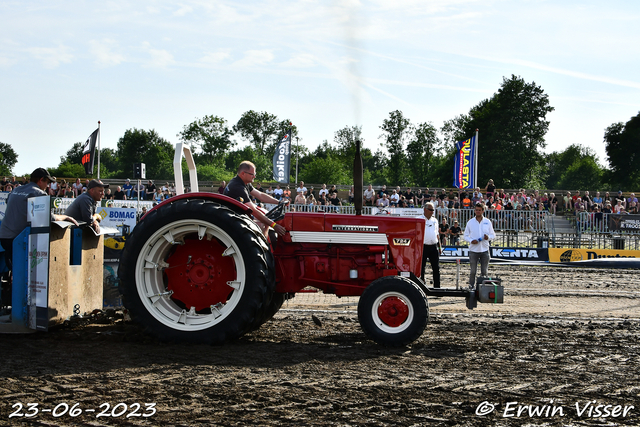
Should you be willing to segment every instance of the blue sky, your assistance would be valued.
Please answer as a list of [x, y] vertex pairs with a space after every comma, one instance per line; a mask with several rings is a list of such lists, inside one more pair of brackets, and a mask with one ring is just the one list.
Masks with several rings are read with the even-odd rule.
[[414, 123], [431, 122], [437, 127], [497, 92], [504, 76], [517, 75], [544, 88], [556, 110], [548, 116], [547, 152], [561, 150], [575, 141], [593, 148], [605, 165], [604, 129], [615, 122], [625, 122], [640, 112], [640, 1], [461, 0], [327, 1], [149, 1], [19, 1], [0, 1], [0, 141], [11, 145], [19, 156], [14, 172], [24, 175], [39, 166], [53, 167], [74, 143], [85, 140], [101, 120], [102, 147], [116, 148], [117, 140], [130, 128], [154, 129], [173, 144], [183, 126], [204, 115], [222, 115], [232, 126], [246, 110], [267, 111], [298, 125], [302, 143], [312, 149], [344, 126], [362, 125], [366, 147], [378, 148], [381, 122], [396, 108]]

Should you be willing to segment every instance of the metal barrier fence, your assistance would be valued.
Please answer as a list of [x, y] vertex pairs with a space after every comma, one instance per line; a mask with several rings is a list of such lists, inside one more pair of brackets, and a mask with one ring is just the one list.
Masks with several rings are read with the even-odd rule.
[[[491, 220], [496, 230], [513, 231], [533, 231], [548, 232], [547, 226], [549, 214], [547, 211], [537, 211], [519, 210], [505, 211], [487, 210], [484, 215]], [[435, 214], [440, 223], [445, 218], [450, 226], [457, 220], [462, 228], [475, 215], [473, 209], [453, 209], [438, 207]], [[355, 206], [294, 205], [287, 206], [286, 211], [339, 213], [355, 214]], [[363, 206], [363, 215], [375, 215], [418, 216], [423, 214], [423, 209], [419, 207], [413, 208], [380, 208], [368, 206]]]
[[619, 214], [605, 213], [582, 212], [565, 217], [575, 226], [576, 232], [573, 242], [559, 242], [571, 247], [578, 247], [598, 249], [631, 250], [640, 250], [640, 229], [636, 228], [616, 229], [612, 229], [610, 225], [615, 222], [611, 220], [622, 218]]
[[[548, 238], [550, 233], [549, 226], [549, 213], [545, 211], [533, 211], [523, 210], [503, 211], [487, 210], [484, 215], [491, 220], [496, 232], [496, 238], [491, 244], [495, 246], [508, 247], [541, 247]], [[457, 241], [448, 236], [447, 244], [466, 244], [463, 238], [463, 231], [468, 221], [475, 216], [473, 209], [450, 209], [441, 207], [436, 209], [435, 216], [441, 224], [445, 218], [450, 227], [457, 221], [462, 231]], [[317, 212], [355, 214], [354, 206], [293, 205], [285, 207], [286, 212], [294, 211], [301, 212]], [[423, 212], [422, 208], [381, 208], [366, 206], [363, 209], [363, 215], [420, 216]]]
[[[604, 213], [597, 215], [586, 212], [565, 216], [574, 226], [575, 230], [560, 232], [554, 229], [550, 220], [551, 214], [545, 211], [516, 210], [506, 211], [487, 210], [484, 215], [491, 220], [496, 232], [496, 239], [492, 242], [492, 246], [505, 247], [560, 247], [640, 250], [640, 229], [618, 230], [610, 230], [610, 214]], [[441, 224], [445, 219], [450, 227], [457, 221], [462, 231], [458, 240], [447, 237], [447, 244], [466, 245], [462, 235], [467, 222], [474, 217], [474, 209], [451, 209], [439, 207], [434, 214]], [[355, 215], [355, 207], [351, 205], [343, 206], [301, 205], [292, 204], [286, 207], [284, 211], [337, 213]], [[423, 214], [422, 207], [408, 208], [382, 208], [363, 206], [363, 215], [386, 216], [408, 216], [415, 217]], [[139, 214], [143, 207], [151, 208], [153, 203], [149, 201], [132, 201], [113, 201], [110, 205], [114, 207], [126, 206], [137, 209]], [[75, 199], [56, 198], [54, 213], [62, 214]], [[267, 209], [274, 207], [267, 205]]]
[[[153, 207], [153, 201], [121, 200], [110, 200], [106, 203], [108, 207], [121, 207], [136, 208], [139, 214], [144, 206], [148, 210]], [[63, 214], [68, 207], [76, 199], [72, 198], [54, 198], [53, 206], [54, 204], [53, 213], [58, 214]]]

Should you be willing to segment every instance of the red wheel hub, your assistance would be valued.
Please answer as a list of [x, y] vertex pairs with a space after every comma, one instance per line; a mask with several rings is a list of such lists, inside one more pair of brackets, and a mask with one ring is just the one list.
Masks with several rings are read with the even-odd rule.
[[236, 280], [237, 276], [234, 259], [230, 256], [221, 256], [226, 248], [216, 238], [209, 241], [205, 239], [201, 240], [196, 239], [185, 239], [185, 244], [176, 247], [172, 255], [168, 257], [166, 261], [170, 266], [164, 270], [168, 280], [168, 290], [173, 291], [172, 299], [181, 302], [189, 309], [194, 306], [197, 311], [207, 308], [220, 302], [225, 303], [233, 289], [227, 285], [227, 282]]
[[397, 327], [403, 324], [408, 319], [409, 313], [409, 309], [406, 303], [401, 299], [397, 297], [388, 297], [383, 300], [379, 306], [377, 311], [378, 315], [382, 322], [391, 327]]

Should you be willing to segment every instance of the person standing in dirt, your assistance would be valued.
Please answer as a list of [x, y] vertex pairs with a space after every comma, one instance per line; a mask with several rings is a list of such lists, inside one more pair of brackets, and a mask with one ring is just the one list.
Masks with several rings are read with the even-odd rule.
[[483, 216], [485, 207], [482, 203], [477, 203], [474, 208], [475, 213], [475, 217], [470, 219], [467, 224], [464, 231], [464, 237], [465, 241], [469, 242], [469, 255], [470, 267], [469, 287], [472, 288], [475, 284], [478, 261], [480, 261], [481, 267], [481, 276], [486, 277], [488, 273], [488, 265], [490, 260], [489, 245], [490, 240], [496, 239], [495, 233], [491, 221]]
[[252, 162], [244, 161], [238, 166], [237, 175], [226, 185], [224, 194], [237, 200], [251, 208], [253, 215], [257, 221], [261, 222], [267, 227], [271, 227], [281, 236], [286, 235], [286, 228], [279, 224], [277, 224], [263, 214], [251, 200], [251, 196], [265, 203], [279, 204], [278, 200], [271, 196], [254, 188], [252, 184], [256, 174], [256, 167]]
[[439, 256], [442, 251], [439, 236], [439, 231], [438, 222], [434, 215], [435, 208], [433, 203], [428, 202], [423, 209], [424, 214], [420, 218], [426, 219], [424, 241], [424, 247], [422, 259], [421, 277], [425, 277], [426, 263], [428, 259], [432, 267], [433, 277], [433, 284], [435, 288], [440, 288]]

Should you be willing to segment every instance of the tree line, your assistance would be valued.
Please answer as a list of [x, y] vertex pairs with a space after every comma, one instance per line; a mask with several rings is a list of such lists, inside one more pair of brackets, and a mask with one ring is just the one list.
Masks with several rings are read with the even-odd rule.
[[[636, 189], [640, 183], [640, 168], [636, 165], [640, 154], [640, 113], [626, 123], [614, 123], [606, 129], [603, 137], [610, 169], [603, 167], [592, 149], [576, 143], [563, 150], [545, 154], [545, 136], [550, 126], [546, 116], [555, 109], [549, 104], [549, 98], [541, 87], [518, 76], [504, 77], [497, 92], [475, 105], [466, 113], [447, 120], [439, 130], [430, 122], [413, 122], [399, 110], [392, 111], [379, 127], [381, 132], [374, 152], [367, 147], [362, 150], [365, 183], [407, 186], [452, 187], [455, 142], [470, 138], [480, 128], [480, 154], [478, 160], [478, 185], [482, 187], [492, 178], [498, 187], [508, 188], [587, 189]], [[232, 126], [221, 116], [207, 115], [184, 126], [176, 136], [191, 147], [197, 164], [199, 180], [227, 181], [234, 176], [237, 165], [243, 160], [249, 160], [257, 165], [257, 181], [272, 182], [272, 158], [278, 141], [288, 129], [292, 129], [292, 155], [291, 182], [295, 181], [295, 159], [298, 155], [298, 179], [306, 182], [336, 184], [351, 184], [356, 140], [363, 140], [361, 126], [347, 126], [334, 132], [333, 141], [324, 140], [314, 151], [306, 147], [297, 127], [273, 114], [249, 110]], [[146, 163], [148, 179], [172, 180], [174, 147], [154, 130], [133, 129], [126, 131], [118, 141], [116, 149], [105, 148], [101, 150], [100, 177], [124, 179], [131, 176], [133, 163]], [[51, 171], [56, 176], [86, 178], [81, 162], [83, 142], [77, 142]], [[9, 145], [0, 143], [0, 174], [9, 174], [18, 158]], [[238, 147], [238, 140], [246, 142], [246, 146]]]

